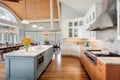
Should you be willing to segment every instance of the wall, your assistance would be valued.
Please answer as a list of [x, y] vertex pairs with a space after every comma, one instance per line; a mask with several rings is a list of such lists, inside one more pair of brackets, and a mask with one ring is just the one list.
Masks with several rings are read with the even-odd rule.
[[116, 40], [117, 38], [117, 28], [112, 28], [112, 29], [101, 31], [97, 31], [97, 35], [96, 33], [97, 37], [96, 35], [97, 39], [101, 39], [103, 43], [103, 48], [107, 48], [111, 51], [114, 52], [118, 51], [119, 55], [120, 53], [120, 48], [118, 47], [120, 47], [119, 43], [120, 45], [120, 40]]
[[84, 15], [74, 9], [63, 3], [61, 3], [61, 17], [62, 21], [64, 19], [72, 19], [83, 16]]

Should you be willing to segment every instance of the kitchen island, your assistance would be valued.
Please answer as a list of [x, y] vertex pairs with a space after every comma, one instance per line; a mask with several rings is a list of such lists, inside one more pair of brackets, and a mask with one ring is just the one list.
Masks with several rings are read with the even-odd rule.
[[46, 68], [51, 60], [53, 55], [53, 47], [51, 46], [47, 46], [43, 45], [45, 46], [41, 45], [43, 46], [38, 46], [30, 47], [28, 52], [24, 52], [26, 51], [24, 49], [12, 52], [5, 54], [4, 55], [5, 60], [6, 76], [6, 80], [37, 80], [42, 73]]

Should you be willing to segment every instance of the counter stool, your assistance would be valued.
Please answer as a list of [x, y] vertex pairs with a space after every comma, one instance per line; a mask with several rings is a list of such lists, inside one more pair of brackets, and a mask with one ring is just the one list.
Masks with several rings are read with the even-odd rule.
[[0, 56], [1, 60], [3, 60], [3, 56], [4, 50], [0, 50]]

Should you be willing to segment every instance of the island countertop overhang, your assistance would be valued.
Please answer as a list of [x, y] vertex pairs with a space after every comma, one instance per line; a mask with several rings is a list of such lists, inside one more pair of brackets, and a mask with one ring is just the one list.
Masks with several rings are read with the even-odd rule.
[[3, 55], [4, 59], [6, 57], [35, 57], [44, 52], [48, 49], [54, 46], [50, 45], [40, 45], [42, 46], [39, 45], [37, 46], [35, 46], [29, 47], [29, 51], [27, 52], [25, 52], [25, 49], [23, 49], [11, 52], [7, 53]]

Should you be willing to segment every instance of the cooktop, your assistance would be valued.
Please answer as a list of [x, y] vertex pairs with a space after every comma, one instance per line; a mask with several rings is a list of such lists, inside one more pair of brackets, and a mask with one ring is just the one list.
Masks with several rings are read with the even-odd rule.
[[101, 50], [89, 50], [89, 52], [97, 57], [120, 57], [120, 55], [110, 52], [110, 53], [106, 55], [104, 54], [102, 54]]
[[94, 54], [95, 56], [100, 57], [120, 57], [120, 55], [112, 53], [111, 53], [107, 55], [103, 54]]

